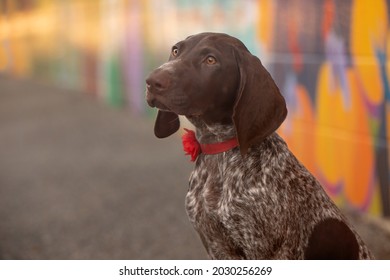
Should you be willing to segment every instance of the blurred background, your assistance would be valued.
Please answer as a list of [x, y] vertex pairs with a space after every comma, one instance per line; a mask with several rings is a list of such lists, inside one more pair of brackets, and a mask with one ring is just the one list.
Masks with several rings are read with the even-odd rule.
[[206, 31], [225, 32], [242, 40], [250, 50], [261, 59], [271, 73], [288, 103], [289, 116], [279, 131], [296, 155], [321, 182], [324, 188], [352, 221], [378, 258], [390, 259], [390, 169], [389, 165], [390, 101], [389, 73], [390, 35], [390, 0], [241, 0], [201, 0], [0, 0], [0, 259], [203, 259], [208, 257], [185, 215], [184, 200], [192, 164], [183, 155], [179, 136], [157, 141], [152, 133], [155, 110], [148, 108], [144, 100], [144, 80], [147, 73], [167, 60], [172, 44], [192, 34]]

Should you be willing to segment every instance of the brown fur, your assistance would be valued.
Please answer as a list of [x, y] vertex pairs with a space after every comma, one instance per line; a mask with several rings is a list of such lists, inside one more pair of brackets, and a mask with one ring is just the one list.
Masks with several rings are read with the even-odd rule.
[[275, 132], [287, 115], [286, 104], [275, 83], [258, 58], [252, 55], [240, 41], [226, 34], [202, 33], [188, 38], [174, 45], [169, 61], [152, 72], [147, 79], [147, 100], [150, 105], [159, 109], [155, 127], [155, 136], [166, 137], [176, 132], [179, 127], [178, 115], [184, 115], [194, 124], [198, 141], [202, 143], [220, 142], [236, 136], [240, 147], [215, 155], [200, 154], [190, 178], [190, 184], [186, 200], [186, 207], [189, 218], [200, 237], [210, 257], [214, 259], [347, 259], [369, 259], [373, 257], [360, 237], [349, 224], [318, 182], [290, 151], [285, 143]]

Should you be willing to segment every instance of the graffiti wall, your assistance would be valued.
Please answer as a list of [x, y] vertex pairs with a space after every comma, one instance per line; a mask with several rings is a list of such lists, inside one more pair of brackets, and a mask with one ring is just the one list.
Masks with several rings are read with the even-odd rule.
[[376, 215], [390, 216], [389, 152], [388, 147], [390, 128], [390, 99], [388, 54], [390, 54], [390, 1], [382, 0], [245, 0], [241, 1], [229, 0], [198, 1], [182, 0], [67, 0], [0, 0], [0, 73], [41, 80], [82, 91], [115, 106], [125, 106], [135, 114], [153, 115], [144, 102], [144, 78], [149, 71], [167, 59], [171, 45], [191, 34], [206, 31], [226, 32], [241, 39], [253, 53], [260, 57], [275, 79], [288, 103], [289, 116], [279, 131], [297, 156], [321, 182], [326, 190], [339, 205], [346, 206]]
[[390, 30], [388, 24], [389, 6], [387, 1], [339, 1], [325, 0], [323, 1], [277, 1], [273, 7], [274, 31], [271, 44], [272, 56], [272, 70], [288, 102], [289, 118], [281, 130], [288, 143], [306, 165], [319, 179], [328, 192], [340, 204], [377, 214], [390, 215], [389, 200], [388, 129], [389, 104], [388, 65], [387, 59]]

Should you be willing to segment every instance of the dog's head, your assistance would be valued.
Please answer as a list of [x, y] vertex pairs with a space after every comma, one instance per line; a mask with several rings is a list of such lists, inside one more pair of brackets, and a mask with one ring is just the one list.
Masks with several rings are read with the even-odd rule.
[[199, 117], [207, 124], [225, 124], [234, 123], [236, 130], [241, 152], [246, 153], [249, 147], [260, 142], [278, 128], [285, 118], [287, 113], [285, 101], [273, 80], [258, 58], [252, 55], [241, 41], [226, 34], [214, 33], [202, 33], [188, 37], [173, 46], [170, 54], [169, 61], [153, 71], [146, 80], [147, 88], [147, 101], [149, 105], [159, 109], [155, 125], [155, 135], [160, 138], [168, 137], [179, 129], [179, 122], [178, 115], [183, 115], [189, 117]]

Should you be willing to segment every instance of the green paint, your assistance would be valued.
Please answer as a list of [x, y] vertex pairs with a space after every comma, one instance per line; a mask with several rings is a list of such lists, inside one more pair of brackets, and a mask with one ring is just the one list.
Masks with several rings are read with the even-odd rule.
[[109, 104], [116, 107], [122, 106], [124, 103], [124, 86], [123, 75], [120, 61], [118, 55], [115, 55], [108, 61], [106, 70], [107, 86], [107, 95], [106, 97]]

